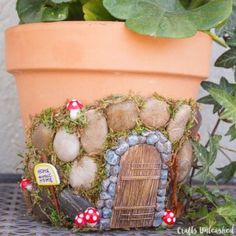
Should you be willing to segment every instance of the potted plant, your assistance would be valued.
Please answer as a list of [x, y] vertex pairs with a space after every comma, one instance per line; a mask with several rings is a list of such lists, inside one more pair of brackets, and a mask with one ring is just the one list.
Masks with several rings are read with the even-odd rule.
[[26, 125], [29, 116], [34, 114], [46, 107], [60, 105], [65, 99], [78, 96], [86, 104], [111, 94], [126, 94], [131, 90], [147, 97], [155, 91], [166, 97], [179, 98], [194, 98], [197, 94], [199, 83], [209, 75], [208, 65], [211, 49], [210, 30], [223, 23], [229, 17], [232, 7], [232, 0], [194, 1], [157, 1], [145, 3], [141, 1], [108, 1], [94, 0], [90, 1], [70, 0], [53, 0], [49, 1], [19, 0], [16, 5], [21, 25], [6, 30], [6, 56], [7, 70], [15, 76], [18, 88], [20, 104], [23, 119]]
[[[25, 124], [29, 124], [29, 115], [33, 116], [27, 134], [27, 152], [23, 155], [24, 167], [24, 175], [21, 184], [28, 210], [40, 220], [48, 220], [55, 225], [74, 226], [78, 229], [102, 229], [148, 227], [158, 227], [163, 223], [172, 226], [188, 205], [193, 212], [196, 207], [191, 201], [186, 201], [194, 191], [207, 198], [208, 190], [191, 188], [192, 179], [195, 170], [199, 168], [205, 179], [212, 176], [209, 171], [210, 161], [205, 167], [201, 157], [211, 155], [211, 160], [215, 159], [220, 137], [212, 137], [205, 148], [196, 142], [199, 138], [198, 131], [201, 121], [198, 106], [193, 98], [196, 96], [200, 82], [208, 76], [208, 64], [211, 46], [211, 37], [222, 45], [226, 45], [225, 40], [210, 31], [214, 28], [218, 28], [225, 24], [231, 13], [233, 4], [231, 0], [194, 1], [188, 0], [173, 1], [87, 0], [17, 0], [17, 10], [22, 24], [6, 31], [7, 69], [15, 75], [19, 93], [22, 114]], [[227, 111], [233, 105], [219, 100], [216, 90], [210, 90], [211, 97], [221, 110]], [[227, 42], [234, 43], [234, 35], [224, 36]], [[224, 112], [224, 117], [235, 123], [231, 115], [227, 116]], [[183, 184], [190, 180], [190, 188]], [[208, 97], [201, 102], [210, 102]], [[235, 135], [233, 126], [230, 133]], [[193, 165], [193, 173], [188, 178]], [[197, 160], [204, 165], [199, 167]], [[214, 217], [219, 217], [216, 210]], [[212, 87], [203, 83], [206, 88]]]

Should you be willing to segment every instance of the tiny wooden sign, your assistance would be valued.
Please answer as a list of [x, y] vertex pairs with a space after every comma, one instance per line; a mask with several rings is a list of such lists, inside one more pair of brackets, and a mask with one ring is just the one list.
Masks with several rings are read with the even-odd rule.
[[34, 174], [38, 185], [43, 186], [50, 186], [59, 185], [60, 183], [60, 179], [57, 171], [55, 167], [52, 165], [48, 163], [39, 163], [41, 164], [37, 164], [34, 168]]

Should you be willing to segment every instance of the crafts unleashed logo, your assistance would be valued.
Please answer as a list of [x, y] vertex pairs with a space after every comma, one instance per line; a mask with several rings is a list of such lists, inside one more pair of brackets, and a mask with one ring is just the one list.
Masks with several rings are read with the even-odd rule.
[[192, 226], [187, 228], [179, 227], [177, 229], [177, 234], [182, 235], [212, 235], [210, 234], [217, 235], [235, 235], [236, 231], [235, 225], [234, 224], [231, 228], [227, 228], [223, 227], [222, 228], [206, 227], [202, 227], [196, 228]]

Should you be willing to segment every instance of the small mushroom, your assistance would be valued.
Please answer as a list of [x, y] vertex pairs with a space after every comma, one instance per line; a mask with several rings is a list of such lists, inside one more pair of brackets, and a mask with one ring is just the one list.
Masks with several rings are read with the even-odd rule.
[[76, 120], [78, 117], [78, 115], [80, 111], [84, 106], [83, 105], [81, 102], [75, 99], [73, 99], [69, 101], [66, 106], [67, 110], [70, 111], [70, 117], [72, 120]]
[[82, 227], [86, 224], [85, 215], [84, 213], [79, 213], [75, 218], [74, 220], [74, 224], [75, 226], [80, 228], [81, 227]]
[[32, 191], [33, 187], [30, 180], [28, 179], [23, 179], [20, 184], [21, 189], [24, 190]]
[[85, 213], [85, 219], [88, 225], [92, 227], [93, 227], [97, 224], [100, 219], [100, 215], [98, 211], [94, 208], [90, 207], [86, 209], [84, 213]]
[[162, 218], [163, 222], [168, 225], [172, 225], [176, 222], [176, 218], [174, 212], [170, 210], [166, 210], [164, 213], [164, 214]]

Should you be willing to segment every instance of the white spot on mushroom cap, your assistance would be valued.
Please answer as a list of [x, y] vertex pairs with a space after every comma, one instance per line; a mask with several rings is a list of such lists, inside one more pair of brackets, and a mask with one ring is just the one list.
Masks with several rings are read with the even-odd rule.
[[167, 222], [170, 223], [171, 222], [171, 218], [167, 218]]
[[80, 217], [78, 220], [78, 223], [82, 223], [82, 219]]
[[90, 216], [88, 215], [86, 215], [86, 220], [89, 220], [90, 218]]
[[94, 212], [91, 208], [88, 212], [90, 214], [92, 214]]
[[93, 221], [97, 221], [97, 216], [95, 214], [93, 217]]
[[174, 217], [174, 213], [171, 212], [169, 215], [171, 215], [169, 216], [173, 218]]
[[174, 216], [173, 221], [174, 222], [176, 222], [176, 218]]
[[84, 214], [82, 213], [78, 216], [81, 218], [85, 217], [84, 216]]
[[72, 104], [72, 106], [76, 107], [77, 106], [77, 102], [74, 101]]

